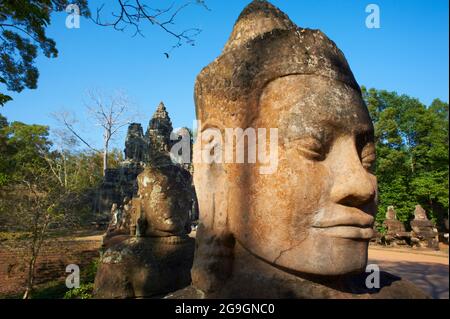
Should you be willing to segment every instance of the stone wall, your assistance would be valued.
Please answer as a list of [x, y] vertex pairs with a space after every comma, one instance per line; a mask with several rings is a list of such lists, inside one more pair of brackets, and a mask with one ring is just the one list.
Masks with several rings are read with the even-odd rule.
[[[77, 264], [81, 271], [90, 264], [93, 260], [99, 256], [98, 250], [102, 242], [95, 240], [85, 240], [81, 241], [69, 240], [58, 240], [47, 243], [49, 245], [43, 246], [41, 254], [37, 261], [36, 274], [36, 284], [40, 284], [59, 279], [64, 280], [68, 274], [65, 271], [67, 265], [72, 264]], [[20, 241], [9, 241], [0, 243], [0, 296], [20, 293], [24, 292], [27, 270], [26, 253], [26, 249]]]

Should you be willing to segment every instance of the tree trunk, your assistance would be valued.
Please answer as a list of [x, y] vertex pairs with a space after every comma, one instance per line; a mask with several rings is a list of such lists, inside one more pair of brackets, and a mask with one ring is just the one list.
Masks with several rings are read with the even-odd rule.
[[25, 292], [23, 296], [23, 299], [28, 299], [29, 297], [30, 289], [27, 287]]
[[66, 154], [63, 153], [63, 157], [64, 171], [64, 186], [67, 190], [68, 183], [67, 172], [67, 167]]
[[33, 286], [34, 280], [34, 276], [36, 257], [34, 256], [32, 256], [30, 262], [29, 261], [28, 274], [27, 283], [25, 292], [23, 296], [23, 299], [28, 299], [30, 296], [31, 291]]
[[104, 143], [103, 162], [103, 176], [107, 175], [106, 174], [106, 171], [108, 167], [108, 155], [109, 141], [111, 137], [111, 131], [110, 129], [106, 129], [105, 131], [104, 138]]
[[105, 147], [103, 154], [103, 176], [105, 176], [106, 175], [106, 171], [108, 167], [108, 142], [107, 144], [106, 142]]
[[48, 214], [40, 232], [36, 226], [35, 228], [33, 241], [31, 249], [31, 253], [32, 255], [29, 264], [27, 283], [26, 289], [24, 294], [23, 299], [28, 299], [33, 288], [35, 276], [35, 272], [36, 262], [40, 252], [42, 246], [49, 222], [49, 217]]

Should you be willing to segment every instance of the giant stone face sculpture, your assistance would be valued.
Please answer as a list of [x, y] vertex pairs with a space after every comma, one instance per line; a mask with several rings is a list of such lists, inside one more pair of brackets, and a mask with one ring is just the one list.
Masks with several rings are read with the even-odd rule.
[[[199, 204], [201, 222], [197, 234], [197, 246], [192, 274], [194, 295], [210, 297], [252, 297], [271, 298], [276, 297], [321, 298], [361, 296], [370, 296], [363, 286], [365, 278], [347, 275], [364, 272], [367, 261], [368, 244], [373, 234], [372, 228], [376, 209], [377, 183], [371, 169], [375, 159], [372, 123], [358, 86], [342, 52], [320, 31], [300, 28], [293, 24], [286, 15], [266, 1], [253, 1], [241, 14], [221, 55], [199, 73], [195, 88], [196, 109], [200, 134], [212, 128], [223, 133], [226, 128], [278, 128], [278, 165], [274, 174], [260, 174], [260, 163], [195, 163], [194, 178]], [[423, 297], [420, 291], [390, 275], [384, 275], [382, 282], [393, 286], [406, 285], [405, 294]], [[204, 141], [197, 140], [193, 154], [203, 153]], [[389, 298], [389, 293], [382, 289], [377, 296]]]

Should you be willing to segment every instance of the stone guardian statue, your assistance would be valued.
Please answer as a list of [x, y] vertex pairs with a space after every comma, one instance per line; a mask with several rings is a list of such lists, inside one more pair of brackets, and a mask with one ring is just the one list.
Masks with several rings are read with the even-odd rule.
[[[369, 242], [372, 236], [377, 194], [377, 180], [371, 169], [375, 160], [374, 129], [359, 87], [343, 54], [331, 40], [320, 31], [297, 27], [285, 14], [266, 1], [253, 1], [240, 15], [221, 55], [199, 73], [195, 86], [196, 117], [200, 122], [198, 133], [202, 135], [210, 129], [223, 134], [227, 128], [278, 129], [278, 161], [276, 170], [271, 174], [261, 174], [260, 167], [267, 165], [258, 161], [241, 163], [220, 161], [196, 161], [195, 157], [207, 151], [208, 140], [198, 138], [194, 147], [194, 182], [197, 192], [200, 216], [191, 286], [170, 296], [174, 298], [188, 297], [193, 298], [424, 298], [428, 297], [412, 284], [398, 277], [382, 272], [380, 289], [370, 290], [365, 284]], [[258, 148], [267, 141], [258, 141]]]

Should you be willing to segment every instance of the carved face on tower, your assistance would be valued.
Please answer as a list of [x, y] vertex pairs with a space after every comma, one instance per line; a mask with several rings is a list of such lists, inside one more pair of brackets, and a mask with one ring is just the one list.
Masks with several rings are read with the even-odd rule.
[[[281, 12], [266, 2], [256, 0], [243, 11], [221, 56], [202, 71], [196, 82], [196, 105], [202, 133], [213, 127], [222, 133], [228, 128], [278, 129], [278, 154], [277, 169], [271, 174], [261, 174], [262, 163], [196, 163], [194, 177], [199, 200], [200, 214], [204, 228], [213, 233], [230, 233], [244, 249], [273, 265], [293, 272], [326, 275], [337, 275], [363, 270], [366, 264], [368, 243], [373, 233], [372, 229], [376, 207], [377, 181], [371, 170], [375, 157], [373, 138], [373, 126], [359, 88], [343, 55], [331, 40], [319, 31], [298, 28]], [[194, 152], [200, 152], [206, 141], [197, 142]], [[258, 140], [256, 148], [267, 142]]]

